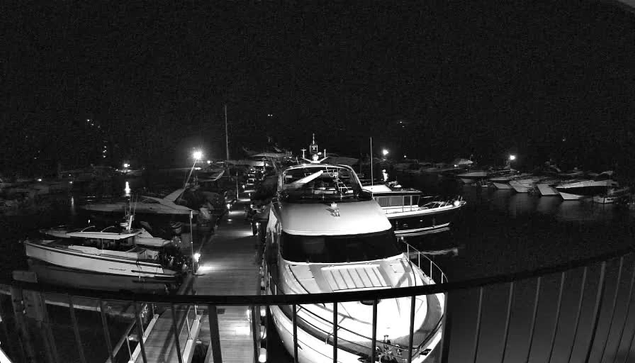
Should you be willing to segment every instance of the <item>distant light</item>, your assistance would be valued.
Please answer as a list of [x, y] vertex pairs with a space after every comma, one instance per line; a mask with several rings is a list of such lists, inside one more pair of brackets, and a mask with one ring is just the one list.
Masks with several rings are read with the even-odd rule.
[[198, 263], [199, 260], [201, 256], [201, 254], [197, 252], [198, 253], [194, 253], [193, 257], [196, 262]]
[[273, 117], [273, 114], [270, 113], [266, 115], [269, 117]]
[[509, 155], [509, 160], [512, 161], [516, 160], [516, 156], [512, 154]]
[[202, 151], [198, 150], [196, 150], [192, 153], [192, 157], [193, 157], [195, 161], [198, 161], [202, 159], [203, 155]]
[[461, 203], [460, 202], [459, 200], [455, 200], [453, 203], [453, 204], [455, 207], [459, 207]]
[[127, 180], [125, 183], [124, 193], [125, 191], [125, 196], [128, 197], [130, 196], [131, 190], [130, 185], [129, 187], [129, 183]]
[[130, 166], [130, 164], [128, 163], [124, 163], [123, 166], [125, 168], [129, 168]]
[[387, 149], [383, 149], [382, 151], [382, 155], [385, 156], [386, 156], [390, 153], [389, 152]]
[[40, 178], [38, 178], [37, 181], [40, 182], [43, 180]]
[[211, 160], [207, 160], [207, 164], [211, 164]]
[[407, 157], [408, 156], [404, 154], [403, 158], [404, 157], [405, 160]]

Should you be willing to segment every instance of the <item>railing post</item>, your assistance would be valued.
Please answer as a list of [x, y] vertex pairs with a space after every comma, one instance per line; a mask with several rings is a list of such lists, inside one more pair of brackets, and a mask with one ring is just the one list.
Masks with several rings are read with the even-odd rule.
[[86, 363], [85, 355], [84, 354], [83, 347], [76, 318], [74, 306], [72, 300], [72, 296], [69, 294], [67, 294], [68, 299], [69, 309], [70, 315], [76, 342], [79, 356], [81, 362]]
[[[624, 316], [628, 317], [630, 312], [633, 293], [633, 286], [635, 282], [635, 264], [634, 264], [631, 278], [630, 282], [628, 295], [628, 299], [626, 303], [626, 311]], [[618, 342], [617, 351], [619, 351], [621, 340], [622, 342], [623, 335], [628, 319], [624, 319], [624, 324], [622, 324], [617, 342]], [[617, 354], [613, 358], [613, 363], [615, 363], [617, 359]], [[632, 345], [632, 339], [629, 347], [628, 352], [630, 352]], [[629, 358], [627, 354], [625, 359]], [[635, 330], [633, 333], [635, 337]]]
[[571, 343], [571, 347], [568, 355], [567, 362], [570, 363], [572, 355], [575, 345], [577, 333], [579, 327], [579, 323], [582, 309], [583, 299], [584, 299], [586, 282], [587, 277], [588, 267], [584, 266], [583, 275], [581, 285], [581, 289], [579, 298], [578, 303], [576, 317], [574, 325], [573, 335], [573, 339]]
[[[607, 346], [608, 341], [610, 337], [611, 329], [613, 324], [615, 312], [619, 291], [620, 284], [622, 275], [623, 262], [624, 258], [623, 259], [623, 255], [620, 259], [618, 274], [617, 281], [616, 279], [616, 284], [614, 298], [611, 310], [611, 316], [609, 322], [608, 332], [602, 348], [600, 356], [600, 360], [602, 360]], [[625, 316], [628, 317], [628, 315]], [[619, 340], [618, 343], [619, 346]]]
[[593, 311], [592, 320], [591, 335], [587, 346], [587, 350], [584, 362], [588, 362], [590, 357], [593, 345], [597, 331], [597, 326], [599, 321], [599, 317], [602, 305], [605, 286], [606, 261], [602, 261], [601, 266], [598, 289], [596, 296], [595, 306]]
[[415, 311], [416, 301], [416, 295], [412, 295], [411, 298], [410, 308], [409, 327], [408, 353], [408, 363], [412, 363], [412, 355], [414, 328]]
[[337, 358], [338, 334], [338, 303], [334, 301], [333, 306], [333, 362], [335, 363], [337, 362]]
[[179, 332], [177, 328], [177, 317], [174, 304], [171, 304], [170, 309], [171, 309], [172, 321], [172, 329], [174, 333], [175, 343], [178, 354], [178, 359], [179, 363], [183, 363], [182, 353], [180, 345], [180, 336]]
[[293, 340], [294, 362], [296, 363], [299, 361], [298, 354], [298, 346], [297, 325], [297, 317], [296, 304], [292, 304], [292, 320]]
[[138, 302], [135, 301], [134, 304], [135, 316], [137, 324], [137, 331], [142, 358], [144, 363], [147, 363], [147, 358], [145, 350], [144, 341], [143, 323], [142, 322], [138, 306]]
[[509, 284], [508, 300], [507, 305], [507, 310], [505, 324], [503, 339], [501, 357], [501, 363], [503, 363], [505, 357], [508, 339], [510, 323], [511, 319], [512, 311], [513, 300], [514, 290], [514, 283], [512, 280]]
[[378, 301], [376, 298], [374, 301], [373, 299], [372, 321], [372, 332], [371, 353], [371, 362], [375, 362], [376, 360], [376, 345], [377, 323], [377, 307]]
[[562, 272], [560, 281], [558, 298], [557, 301], [557, 308], [555, 318], [554, 326], [552, 334], [549, 353], [547, 362], [551, 362], [551, 360], [553, 353], [556, 338], [558, 330], [561, 307], [562, 302], [563, 290], [566, 274], [566, 272]]
[[[220, 341], [220, 335], [219, 328], [217, 306], [209, 304], [208, 307], [208, 313], [210, 332], [211, 343], [213, 362], [216, 363], [222, 363], [222, 357]], [[251, 318], [255, 321], [255, 316]]]
[[538, 277], [537, 280], [536, 291], [534, 301], [534, 305], [531, 323], [529, 338], [528, 348], [526, 357], [525, 361], [529, 363], [529, 360], [533, 343], [533, 339], [535, 330], [536, 320], [538, 310], [540, 294], [541, 282], [542, 277]]
[[451, 340], [451, 333], [452, 315], [449, 308], [449, 299], [450, 293], [445, 293], [444, 306], [444, 310], [442, 330], [441, 353], [441, 363], [448, 363], [449, 359], [450, 346]]
[[483, 299], [484, 287], [482, 286], [478, 288], [480, 289], [479, 290], [478, 312], [477, 314], [476, 329], [474, 342], [473, 355], [473, 362], [477, 361], [478, 350], [480, 335], [481, 326], [482, 310], [482, 303]]

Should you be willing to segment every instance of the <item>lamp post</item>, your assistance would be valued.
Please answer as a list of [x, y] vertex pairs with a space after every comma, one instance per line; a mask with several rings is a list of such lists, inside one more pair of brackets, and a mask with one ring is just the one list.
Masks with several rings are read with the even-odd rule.
[[202, 151], [198, 150], [194, 150], [192, 154], [192, 158], [194, 159], [194, 162], [190, 170], [185, 182], [184, 188], [186, 188], [189, 182], [191, 176], [195, 167], [196, 163], [203, 158], [203, 154]]
[[516, 160], [516, 155], [512, 154], [510, 154], [507, 161], [507, 165], [511, 170], [511, 163]]

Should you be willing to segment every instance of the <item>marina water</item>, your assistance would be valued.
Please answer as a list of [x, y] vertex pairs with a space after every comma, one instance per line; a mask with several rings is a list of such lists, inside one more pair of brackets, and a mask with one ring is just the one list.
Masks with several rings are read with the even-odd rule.
[[[416, 248], [430, 253], [432, 259], [444, 269], [450, 281], [456, 281], [536, 269], [596, 255], [628, 247], [633, 243], [633, 223], [635, 212], [625, 206], [595, 204], [583, 201], [562, 201], [559, 196], [542, 197], [537, 194], [519, 194], [512, 191], [464, 185], [451, 179], [440, 179], [436, 176], [401, 180], [402, 185], [416, 187], [429, 194], [461, 194], [467, 203], [450, 230], [409, 240]], [[13, 270], [29, 270], [21, 240], [37, 233], [37, 229], [72, 223], [80, 225], [88, 223], [90, 216], [80, 210], [78, 202], [100, 191], [90, 190], [69, 195], [58, 195], [47, 199], [46, 206], [30, 212], [11, 215], [0, 215], [0, 226], [5, 234], [0, 249], [1, 274], [3, 281], [10, 281]], [[466, 293], [464, 297], [451, 300], [449, 308], [453, 312], [452, 347], [471, 347], [474, 337], [472, 317], [476, 308], [477, 297]], [[514, 323], [510, 329], [510, 347], [507, 354], [509, 360], [516, 353], [518, 359], [523, 359], [524, 350], [514, 342], [523, 340], [525, 322], [518, 317], [530, 315], [535, 289], [530, 283], [518, 283]], [[104, 362], [108, 355], [99, 338], [99, 314], [91, 312], [78, 312], [81, 334], [85, 333], [84, 350], [94, 352], [87, 357], [90, 362]], [[61, 356], [66, 355], [69, 361], [77, 361], [72, 330], [68, 317], [68, 308], [50, 307], [51, 320], [58, 324], [56, 331]], [[487, 314], [504, 313], [507, 302], [505, 287], [490, 290], [484, 300], [484, 320], [482, 330], [500, 331], [503, 319], [487, 319]], [[542, 299], [547, 301], [556, 299], [558, 278], [543, 281]], [[450, 362], [470, 359], [470, 349], [459, 348], [450, 352]], [[133, 191], [143, 188], [153, 189], [153, 185], [146, 180], [138, 179], [129, 181]], [[572, 295], [563, 298], [563, 310], [575, 310], [576, 298]], [[271, 361], [289, 359], [282, 347], [270, 353]], [[487, 346], [495, 346], [500, 338], [485, 335], [481, 344]], [[116, 341], [123, 324], [111, 324], [111, 335]], [[574, 286], [581, 276], [572, 273], [566, 283]], [[623, 284], [629, 279], [633, 268], [630, 264], [624, 271]], [[538, 323], [536, 334], [550, 327], [552, 323]], [[123, 191], [124, 180], [118, 180], [110, 188]], [[479, 351], [479, 360], [488, 358], [488, 349]], [[0, 332], [4, 348], [9, 338]], [[11, 305], [4, 304], [3, 311], [10, 311]], [[615, 273], [617, 267], [612, 264], [608, 268]], [[615, 287], [608, 281], [607, 292]], [[593, 284], [596, 279], [589, 277], [589, 283]], [[563, 315], [563, 321], [571, 319]], [[598, 271], [591, 270], [590, 276]]]

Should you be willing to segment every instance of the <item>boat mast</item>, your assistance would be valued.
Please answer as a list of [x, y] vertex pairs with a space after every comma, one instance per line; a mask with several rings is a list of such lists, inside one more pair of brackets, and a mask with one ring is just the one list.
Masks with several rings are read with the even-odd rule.
[[226, 160], [229, 160], [229, 146], [228, 137], [228, 127], [227, 108], [227, 104], [224, 105], [225, 126], [225, 132], [226, 152]]
[[373, 166], [373, 148], [372, 137], [370, 137], [370, 166], [371, 182], [371, 186], [374, 185]]

